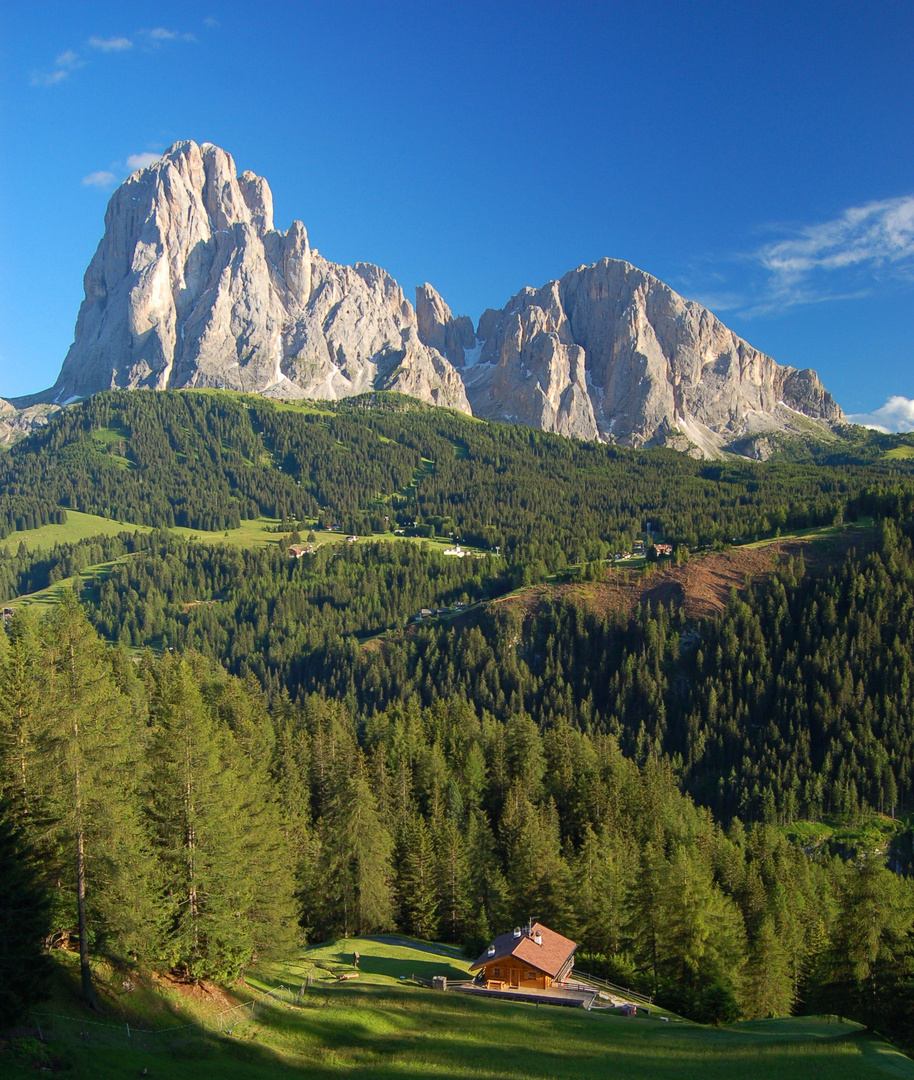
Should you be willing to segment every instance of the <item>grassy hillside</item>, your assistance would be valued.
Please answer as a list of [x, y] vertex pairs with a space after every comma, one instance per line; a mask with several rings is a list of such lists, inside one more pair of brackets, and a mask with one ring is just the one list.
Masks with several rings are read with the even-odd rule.
[[[45, 1054], [70, 1076], [104, 1080], [145, 1073], [179, 1080], [210, 1076], [256, 1080], [275, 1076], [409, 1078], [576, 1078], [622, 1076], [630, 1080], [653, 1078], [771, 1080], [827, 1076], [832, 1080], [867, 1080], [890, 1076], [914, 1078], [914, 1061], [853, 1025], [826, 1018], [808, 1017], [739, 1024], [720, 1029], [652, 1018], [627, 1019], [603, 1013], [480, 1000], [451, 992], [443, 994], [410, 983], [411, 975], [447, 974], [458, 978], [467, 965], [452, 949], [405, 940], [351, 939], [327, 943], [305, 951], [296, 961], [259, 970], [243, 986], [228, 989], [179, 987], [162, 978], [136, 979], [129, 995], [122, 987], [123, 974], [105, 973], [106, 1016], [84, 1015], [83, 1019], [110, 1024], [107, 1028], [86, 1024], [90, 1043], [78, 1038], [39, 1044], [14, 1041], [0, 1051], [0, 1072], [11, 1080], [34, 1076], [34, 1061]], [[130, 1048], [142, 1041], [141, 1028], [172, 1027], [189, 1020], [206, 1021], [211, 1032], [172, 1052]], [[314, 982], [303, 991], [300, 1005], [276, 1003], [252, 1020], [243, 1005], [281, 983], [298, 988], [311, 970]], [[45, 1012], [80, 1017], [72, 958], [64, 958], [54, 999]], [[337, 975], [354, 973], [351, 961], [355, 949], [361, 954], [359, 978], [337, 981]]]

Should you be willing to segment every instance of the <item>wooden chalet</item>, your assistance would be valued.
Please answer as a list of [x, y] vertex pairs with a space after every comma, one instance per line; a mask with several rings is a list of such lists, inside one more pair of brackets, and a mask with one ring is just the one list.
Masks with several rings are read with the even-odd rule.
[[291, 544], [288, 549], [289, 557], [298, 559], [304, 556], [304, 555], [313, 553], [315, 549], [313, 544], [309, 543], [305, 544]]
[[564, 982], [572, 970], [577, 944], [536, 921], [524, 928], [516, 927], [513, 931], [497, 937], [471, 967], [470, 971], [479, 971], [489, 989], [531, 988], [545, 990]]

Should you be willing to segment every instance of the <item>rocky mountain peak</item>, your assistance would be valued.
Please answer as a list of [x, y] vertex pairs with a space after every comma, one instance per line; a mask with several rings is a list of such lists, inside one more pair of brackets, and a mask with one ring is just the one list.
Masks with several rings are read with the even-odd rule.
[[420, 340], [413, 310], [395, 281], [382, 269], [364, 264], [349, 269], [312, 254], [305, 225], [296, 220], [286, 232], [274, 230], [272, 193], [266, 180], [247, 170], [239, 176], [232, 157], [214, 144], [186, 141], [173, 145], [160, 160], [130, 176], [113, 195], [106, 214], [104, 236], [85, 276], [85, 293], [73, 343], [51, 395], [58, 403], [113, 387], [152, 388], [220, 387], [279, 396], [336, 398], [379, 388], [400, 390], [431, 402], [469, 410], [461, 379], [445, 358]]
[[429, 282], [417, 287], [415, 309], [386, 270], [371, 264], [337, 265], [311, 248], [304, 224], [296, 219], [285, 233], [274, 227], [272, 194], [266, 180], [247, 170], [239, 175], [231, 155], [211, 143], [177, 142], [157, 162], [132, 174], [112, 196], [105, 216], [105, 233], [85, 275], [85, 291], [74, 339], [54, 388], [32, 399], [61, 403], [109, 388], [221, 387], [280, 397], [339, 398], [376, 389], [398, 390], [429, 402], [568, 435], [640, 446], [664, 443], [711, 456], [746, 445], [760, 432], [812, 430], [844, 417], [813, 371], [782, 367], [737, 336], [703, 306], [684, 299], [658, 279], [619, 259], [580, 266], [539, 288], [524, 287], [501, 310], [487, 309], [475, 328], [468, 316], [457, 316]]
[[538, 289], [524, 287], [499, 311], [487, 309], [475, 330], [476, 361], [470, 370], [462, 369], [462, 359], [449, 345], [445, 332], [458, 321], [430, 286], [424, 286], [428, 315], [419, 321], [420, 330], [437, 342], [462, 373], [475, 416], [511, 420], [582, 438], [597, 438], [633, 446], [668, 444], [713, 457], [736, 441], [770, 430], [809, 432], [811, 426], [843, 421], [843, 414], [813, 371], [782, 367], [733, 333], [707, 309], [683, 298], [658, 279], [621, 260], [605, 259], [589, 266], [583, 265]]

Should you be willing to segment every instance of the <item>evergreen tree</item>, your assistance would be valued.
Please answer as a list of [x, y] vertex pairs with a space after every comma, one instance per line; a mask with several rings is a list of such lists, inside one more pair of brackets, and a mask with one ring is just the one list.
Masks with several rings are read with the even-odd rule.
[[391, 883], [393, 877], [391, 861], [393, 844], [379, 817], [376, 799], [368, 783], [361, 752], [357, 751], [352, 772], [340, 761], [335, 771], [326, 814], [318, 824], [323, 872], [319, 886], [321, 894], [314, 902], [320, 912], [320, 925], [323, 931], [357, 935], [391, 927], [393, 919]]
[[11, 1026], [24, 1017], [28, 1010], [45, 996], [51, 972], [45, 944], [51, 928], [51, 911], [50, 898], [42, 880], [41, 869], [21, 830], [14, 823], [9, 803], [0, 801], [0, 925], [4, 926], [0, 939], [0, 1030]]
[[847, 869], [839, 893], [838, 908], [827, 947], [821, 955], [811, 1000], [816, 1007], [856, 1020], [872, 1030], [883, 1014], [885, 1005], [914, 974], [914, 897], [905, 883], [872, 858]]
[[98, 1008], [89, 961], [90, 936], [127, 950], [141, 948], [149, 911], [148, 865], [136, 798], [138, 753], [142, 748], [141, 734], [132, 723], [128, 702], [120, 693], [112, 677], [107, 652], [70, 591], [65, 591], [46, 625], [45, 660], [48, 667], [47, 726], [49, 805], [54, 821], [53, 836], [56, 849], [55, 873], [63, 891], [63, 899], [72, 896], [75, 900], [82, 992], [88, 1005]]
[[288, 942], [293, 913], [291, 881], [277, 813], [266, 789], [265, 778], [243, 753], [233, 735], [208, 709], [199, 690], [200, 674], [185, 659], [164, 658], [151, 693], [150, 711], [154, 731], [148, 797], [151, 827], [163, 885], [160, 955], [195, 978], [236, 976], [272, 939], [278, 946]]
[[433, 824], [433, 842], [435, 857], [435, 877], [438, 888], [438, 923], [440, 939], [448, 942], [459, 943], [463, 941], [468, 917], [471, 911], [470, 890], [470, 870], [468, 860], [466, 839], [452, 816], [448, 815]]
[[433, 939], [437, 928], [436, 910], [438, 902], [434, 855], [429, 829], [422, 817], [413, 811], [406, 819], [401, 827], [396, 849], [396, 891], [398, 912], [398, 925], [408, 934], [426, 940]]
[[766, 1018], [790, 1015], [794, 1000], [794, 991], [788, 951], [771, 917], [766, 915], [763, 919], [749, 950], [741, 994], [742, 1012], [750, 1018]]
[[46, 697], [47, 680], [41, 645], [33, 619], [25, 613], [17, 613], [11, 621], [8, 634], [0, 633], [3, 648], [0, 652], [0, 791], [9, 803], [9, 812], [34, 840], [46, 825], [47, 806], [45, 785], [42, 779], [42, 756], [46, 734], [46, 719], [42, 710]]

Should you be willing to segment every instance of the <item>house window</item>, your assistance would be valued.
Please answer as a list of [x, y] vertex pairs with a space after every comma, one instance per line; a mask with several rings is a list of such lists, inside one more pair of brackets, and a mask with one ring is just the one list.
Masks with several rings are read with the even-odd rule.
[[529, 969], [526, 973], [526, 979], [536, 979], [538, 976], [538, 972]]
[[501, 971], [500, 967], [495, 967], [493, 970], [493, 975], [497, 978], [501, 976]]

